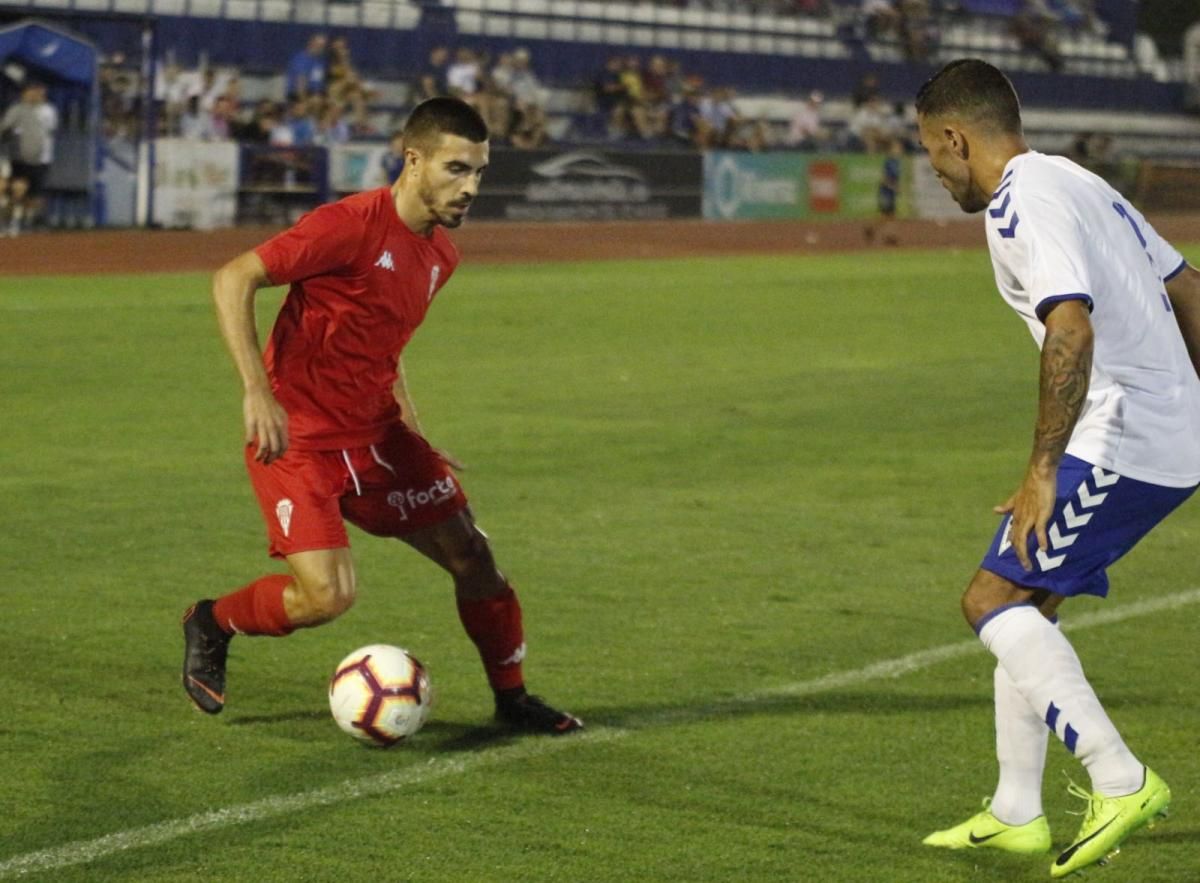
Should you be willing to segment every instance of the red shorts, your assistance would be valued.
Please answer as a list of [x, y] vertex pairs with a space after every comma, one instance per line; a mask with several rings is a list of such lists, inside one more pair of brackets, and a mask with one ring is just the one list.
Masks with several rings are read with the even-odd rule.
[[442, 522], [467, 508], [467, 497], [447, 464], [424, 438], [400, 422], [389, 428], [385, 438], [372, 446], [322, 452], [289, 448], [281, 458], [266, 466], [254, 459], [255, 444], [245, 447], [246, 465], [268, 529], [270, 556], [280, 558], [302, 551], [348, 547], [349, 541], [343, 519], [372, 534], [398, 538]]

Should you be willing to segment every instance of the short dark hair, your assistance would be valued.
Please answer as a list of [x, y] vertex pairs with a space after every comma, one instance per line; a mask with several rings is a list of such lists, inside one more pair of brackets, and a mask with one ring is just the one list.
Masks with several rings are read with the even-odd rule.
[[480, 144], [488, 139], [487, 125], [477, 111], [465, 102], [457, 98], [441, 96], [428, 99], [417, 106], [410, 115], [403, 129], [405, 147], [427, 150], [436, 145], [437, 139], [441, 134], [455, 135]]
[[1006, 75], [994, 66], [980, 59], [967, 58], [951, 61], [921, 87], [916, 99], [916, 110], [919, 115], [930, 117], [952, 117], [991, 127], [1004, 133], [1019, 134], [1022, 130], [1019, 100], [1013, 85]]

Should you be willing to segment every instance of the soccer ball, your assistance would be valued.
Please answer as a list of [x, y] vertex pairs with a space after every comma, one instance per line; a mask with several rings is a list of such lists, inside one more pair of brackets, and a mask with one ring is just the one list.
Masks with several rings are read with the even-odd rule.
[[330, 681], [329, 698], [332, 715], [341, 729], [366, 744], [385, 747], [393, 745], [416, 733], [427, 719], [432, 701], [432, 689], [425, 667], [404, 649], [384, 644], [375, 644], [356, 649], [339, 663]]

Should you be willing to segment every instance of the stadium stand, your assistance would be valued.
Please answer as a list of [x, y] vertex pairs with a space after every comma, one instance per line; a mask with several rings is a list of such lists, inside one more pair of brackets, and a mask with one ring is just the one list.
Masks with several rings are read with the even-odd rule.
[[722, 145], [718, 140], [671, 138], [671, 106], [650, 110], [652, 136], [643, 122], [616, 126], [608, 109], [597, 106], [594, 83], [614, 53], [647, 65], [666, 58], [676, 108], [684, 91], [696, 90], [710, 106], [718, 101], [752, 135], [728, 140], [733, 147], [785, 148], [791, 123], [812, 91], [825, 93], [820, 120], [830, 149], [864, 146], [854, 131], [853, 85], [874, 74], [886, 104], [903, 110], [926, 77], [948, 59], [969, 55], [988, 59], [1010, 73], [1023, 97], [1031, 144], [1049, 152], [1099, 152], [1114, 163], [1127, 155], [1166, 160], [1200, 160], [1200, 119], [1182, 113], [1189, 99], [1200, 108], [1200, 25], [1186, 42], [1184, 60], [1161, 60], [1149, 38], [1136, 34], [1130, 4], [1121, 0], [982, 0], [662, 0], [658, 2], [603, 2], [599, 0], [33, 0], [17, 8], [0, 2], [0, 20], [42, 11], [89, 37], [108, 56], [102, 78], [108, 133], [126, 142], [145, 132], [139, 98], [145, 21], [154, 20], [153, 52], [160, 81], [172, 67], [211, 78], [214, 70], [235, 82], [227, 95], [239, 118], [196, 121], [197, 106], [181, 104], [160, 116], [159, 133], [204, 132], [278, 143], [273, 131], [293, 123], [285, 106], [284, 72], [294, 54], [316, 33], [343, 37], [362, 80], [357, 110], [313, 110], [314, 117], [332, 116], [320, 138], [386, 141], [416, 101], [415, 85], [437, 47], [478, 53], [486, 73], [500, 58], [524, 51], [538, 84], [544, 132], [529, 143], [618, 143], [626, 149]]

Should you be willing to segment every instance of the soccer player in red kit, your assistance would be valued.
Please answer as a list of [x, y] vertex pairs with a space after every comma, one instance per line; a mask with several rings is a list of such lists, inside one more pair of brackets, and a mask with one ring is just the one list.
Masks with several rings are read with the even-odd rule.
[[[401, 352], [458, 263], [458, 253], [442, 228], [458, 228], [477, 192], [489, 155], [487, 127], [476, 111], [455, 98], [432, 98], [415, 108], [404, 130], [404, 168], [395, 184], [320, 207], [286, 231], [224, 265], [215, 275], [213, 291], [220, 327], [244, 385], [245, 460], [268, 530], [270, 555], [286, 560], [290, 573], [264, 576], [218, 599], [197, 601], [184, 615], [185, 656], [182, 685], [201, 710], [215, 715], [224, 707], [227, 647], [234, 634], [281, 636], [333, 620], [354, 603], [356, 577], [343, 518], [372, 534], [400, 539], [444, 568], [453, 577], [460, 620], [479, 652], [495, 698], [497, 720], [514, 728], [559, 734], [582, 729], [582, 722], [525, 691], [522, 668], [525, 649], [520, 605], [510, 584], [497, 568], [487, 538], [476, 525], [450, 463], [422, 437], [405, 383]], [[288, 283], [290, 288], [263, 354], [255, 330], [254, 295], [259, 288]]]

